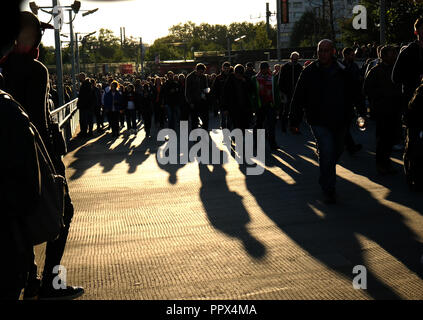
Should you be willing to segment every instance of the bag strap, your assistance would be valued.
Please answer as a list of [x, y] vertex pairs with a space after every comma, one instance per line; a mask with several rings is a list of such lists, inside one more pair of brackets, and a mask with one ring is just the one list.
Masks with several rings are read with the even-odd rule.
[[41, 151], [43, 154], [47, 163], [50, 168], [51, 171], [55, 176], [57, 173], [49, 154], [41, 137], [37, 129], [33, 123], [31, 121], [30, 124], [31, 129], [34, 133], [34, 138], [40, 147]]
[[[29, 124], [34, 136], [35, 141], [38, 143], [45, 159], [49, 166], [51, 171], [54, 175], [56, 175], [56, 171], [52, 161], [47, 150], [43, 141], [37, 129], [34, 124], [30, 121], [29, 120]], [[23, 108], [12, 96], [0, 89], [0, 97], [3, 99], [9, 99], [15, 103], [22, 113], [23, 113], [27, 114]]]

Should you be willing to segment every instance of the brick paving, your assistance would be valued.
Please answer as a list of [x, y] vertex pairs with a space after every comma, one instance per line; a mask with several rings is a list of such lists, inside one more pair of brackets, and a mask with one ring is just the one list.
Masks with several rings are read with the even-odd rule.
[[[422, 266], [419, 259], [423, 251], [423, 194], [409, 192], [402, 172], [393, 176], [380, 176], [376, 174], [374, 156], [374, 129], [371, 125], [365, 133], [352, 130], [356, 141], [364, 145], [364, 149], [352, 157], [345, 152], [338, 167], [337, 187], [340, 202], [332, 206], [324, 205], [317, 181], [318, 171], [314, 140], [305, 126], [301, 136], [282, 134], [279, 127], [277, 139], [281, 149], [272, 154], [267, 151], [265, 172], [258, 176], [245, 175], [245, 168], [230, 157], [230, 162], [223, 165], [200, 165], [195, 162], [184, 165], [160, 165], [155, 157], [161, 142], [145, 139], [143, 129], [136, 135], [123, 134], [115, 141], [108, 132], [85, 141], [65, 156], [69, 187], [75, 207], [75, 214], [62, 264], [67, 268], [67, 283], [84, 286], [86, 293], [79, 299], [98, 300], [243, 299], [423, 299]], [[353, 267], [362, 264], [367, 268], [367, 290], [353, 289]], [[221, 133], [212, 134], [214, 148], [228, 151], [222, 143]], [[402, 169], [401, 153], [394, 152], [393, 159], [397, 168]], [[44, 255], [44, 246], [38, 246], [36, 252], [40, 266]]]

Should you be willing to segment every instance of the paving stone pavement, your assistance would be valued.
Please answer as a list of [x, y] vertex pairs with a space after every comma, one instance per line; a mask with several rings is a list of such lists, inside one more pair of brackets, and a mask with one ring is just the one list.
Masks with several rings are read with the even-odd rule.
[[[239, 165], [231, 156], [229, 163], [222, 165], [204, 165], [194, 162], [183, 165], [159, 165], [156, 156], [157, 148], [164, 143], [146, 139], [141, 128], [136, 136], [125, 132], [115, 141], [109, 132], [83, 141], [81, 145], [66, 155], [67, 176], [75, 213], [62, 263], [67, 268], [67, 284], [84, 286], [86, 292], [80, 299], [95, 300], [240, 299], [358, 299], [423, 299], [423, 289], [421, 257], [423, 251], [423, 193], [410, 193], [406, 186], [402, 172], [393, 176], [377, 176], [374, 162], [374, 126], [363, 133], [352, 129], [356, 141], [364, 145], [364, 149], [352, 157], [345, 152], [337, 168], [339, 203], [331, 206], [323, 204], [318, 183], [318, 171], [314, 140], [305, 125], [301, 135], [282, 134], [279, 127], [277, 138], [281, 148], [272, 154], [267, 151], [264, 174], [256, 176], [245, 175], [245, 166]], [[354, 290], [353, 279], [362, 272], [353, 273], [353, 267], [363, 264], [367, 271], [367, 290]], [[212, 147], [227, 151], [219, 131], [212, 134]], [[45, 248], [43, 244], [35, 249], [38, 262], [42, 268]], [[401, 153], [395, 152], [392, 159], [401, 171]]]

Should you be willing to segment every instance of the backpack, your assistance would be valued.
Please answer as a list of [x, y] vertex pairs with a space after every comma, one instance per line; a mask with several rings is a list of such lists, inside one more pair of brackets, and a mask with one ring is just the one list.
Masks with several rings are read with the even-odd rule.
[[[37, 245], [49, 241], [55, 240], [58, 236], [63, 225], [64, 202], [64, 198], [66, 181], [64, 177], [56, 174], [56, 170], [39, 133], [35, 126], [29, 121], [29, 128], [25, 131], [32, 135], [32, 136], [37, 157], [39, 182], [40, 187], [38, 200], [34, 205], [32, 210], [23, 216], [20, 222], [24, 234], [32, 245]], [[0, 90], [0, 99], [7, 99], [15, 103], [22, 113], [27, 114], [18, 103], [6, 93]]]

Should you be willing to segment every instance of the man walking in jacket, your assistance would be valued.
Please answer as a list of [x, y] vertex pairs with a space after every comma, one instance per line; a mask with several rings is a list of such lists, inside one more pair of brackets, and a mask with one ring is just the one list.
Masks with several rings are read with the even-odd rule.
[[355, 91], [351, 74], [345, 71], [345, 66], [337, 62], [335, 55], [336, 51], [332, 41], [325, 39], [319, 42], [317, 50], [318, 60], [310, 64], [300, 75], [291, 104], [291, 110], [289, 118], [292, 131], [296, 132], [301, 121], [303, 109], [307, 121], [315, 137], [319, 156], [320, 174], [319, 183], [323, 191], [325, 204], [336, 203], [335, 185], [336, 181], [336, 165], [344, 149], [345, 136], [353, 108], [353, 100], [363, 115], [365, 106], [359, 105], [359, 101], [355, 101], [359, 95]]
[[207, 96], [208, 83], [207, 78], [204, 73], [205, 73], [206, 68], [204, 64], [200, 63], [196, 65], [196, 69], [188, 75], [186, 79], [185, 92], [185, 96], [188, 104], [190, 108], [190, 112], [192, 115], [191, 119], [192, 121], [191, 128], [194, 129], [199, 126], [199, 118], [201, 118], [202, 124], [203, 129], [208, 130], [208, 119], [209, 121], [208, 113]]
[[391, 79], [392, 70], [397, 56], [396, 48], [390, 46], [384, 46], [381, 50], [381, 58], [382, 62], [378, 64], [370, 70], [366, 77], [364, 85], [364, 91], [373, 102], [374, 112], [376, 123], [376, 163], [377, 171], [381, 174], [395, 173], [396, 171], [392, 166], [390, 159], [392, 148], [395, 143], [397, 129], [395, 128], [400, 127], [401, 101], [401, 88], [398, 84], [394, 84]]
[[415, 91], [423, 79], [423, 17], [416, 20], [414, 27], [416, 37], [417, 35], [417, 40], [411, 43], [403, 50], [399, 54], [393, 69], [392, 76], [393, 82], [402, 85], [404, 108], [405, 110]]
[[298, 61], [300, 56], [298, 52], [292, 52], [290, 56], [291, 61], [287, 63], [282, 66], [279, 75], [278, 84], [281, 95], [284, 95], [286, 98], [286, 103], [283, 104], [283, 108], [281, 111], [281, 119], [282, 131], [286, 132], [288, 120], [289, 111], [289, 107], [293, 96], [296, 84], [301, 73], [303, 68]]
[[[252, 96], [253, 106], [256, 113], [257, 119], [256, 129], [266, 129], [266, 137], [270, 145], [270, 149], [274, 150], [278, 149], [275, 132], [276, 119], [275, 108], [275, 90], [277, 90], [276, 80], [271, 71], [268, 63], [263, 61], [260, 65], [260, 70], [258, 74], [251, 79], [253, 88]], [[256, 134], [257, 130], [254, 130], [254, 134]]]

